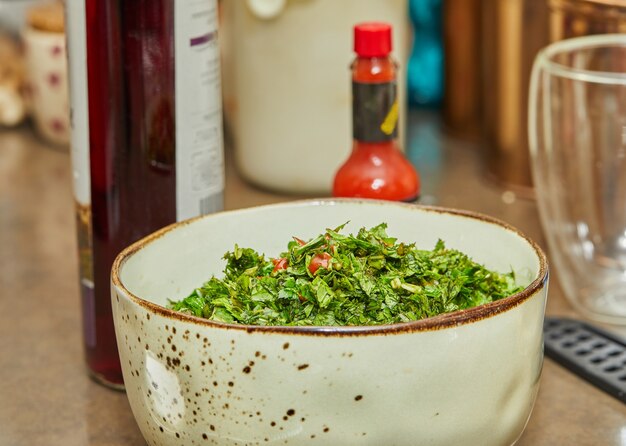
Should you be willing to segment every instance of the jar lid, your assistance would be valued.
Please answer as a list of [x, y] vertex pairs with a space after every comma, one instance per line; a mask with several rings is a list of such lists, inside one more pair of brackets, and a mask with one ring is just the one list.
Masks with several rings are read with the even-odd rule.
[[39, 31], [59, 33], [63, 33], [65, 30], [64, 15], [64, 6], [62, 1], [53, 1], [31, 7], [27, 12], [27, 24], [32, 28]]
[[359, 56], [368, 57], [383, 57], [388, 55], [392, 49], [392, 29], [390, 24], [379, 22], [368, 22], [359, 24], [354, 27], [354, 50]]

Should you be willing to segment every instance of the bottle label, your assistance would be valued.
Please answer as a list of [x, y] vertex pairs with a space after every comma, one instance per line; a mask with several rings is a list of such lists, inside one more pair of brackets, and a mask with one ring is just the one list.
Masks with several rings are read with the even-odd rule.
[[70, 56], [68, 62], [69, 91], [71, 100], [70, 111], [71, 143], [71, 152], [74, 193], [77, 204], [84, 206], [89, 206], [91, 201], [89, 142], [87, 80], [86, 20], [85, 22], [86, 8], [85, 2], [78, 1], [70, 7], [66, 8], [67, 22], [67, 52]]
[[397, 86], [395, 81], [382, 83], [362, 83], [353, 81], [352, 85], [353, 99], [352, 103], [353, 109], [353, 139], [363, 142], [381, 142], [396, 139], [398, 131], [398, 113]]
[[220, 64], [220, 52], [218, 42], [218, 18], [217, 1], [186, 1], [175, 1], [175, 54], [176, 72], [175, 77], [176, 95], [176, 197], [177, 219], [181, 220], [199, 215], [217, 211], [223, 209], [224, 171], [222, 121]]
[[79, 1], [66, 8], [67, 52], [70, 56], [68, 62], [68, 71], [71, 103], [70, 114], [71, 138], [71, 152], [74, 194], [75, 198], [76, 220], [81, 295], [83, 318], [83, 338], [86, 345], [90, 348], [96, 347], [96, 317], [93, 272], [91, 194], [89, 143], [86, 47], [86, 3]]

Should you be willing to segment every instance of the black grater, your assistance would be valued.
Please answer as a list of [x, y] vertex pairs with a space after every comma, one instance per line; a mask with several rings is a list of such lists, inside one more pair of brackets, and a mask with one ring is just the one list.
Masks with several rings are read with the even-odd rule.
[[552, 359], [626, 404], [626, 341], [584, 322], [563, 318], [549, 317], [545, 319], [544, 330], [545, 354]]

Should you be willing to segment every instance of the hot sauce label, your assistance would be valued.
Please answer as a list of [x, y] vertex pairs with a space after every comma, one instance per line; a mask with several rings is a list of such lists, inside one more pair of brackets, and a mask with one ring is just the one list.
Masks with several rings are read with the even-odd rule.
[[388, 141], [396, 138], [398, 131], [398, 106], [396, 81], [381, 83], [367, 83], [353, 82], [352, 86], [353, 98], [352, 102], [353, 110], [353, 139], [363, 142], [377, 142]]

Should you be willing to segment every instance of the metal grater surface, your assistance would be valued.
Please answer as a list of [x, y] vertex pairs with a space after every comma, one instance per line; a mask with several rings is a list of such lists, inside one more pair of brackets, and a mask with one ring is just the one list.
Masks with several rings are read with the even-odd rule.
[[583, 322], [569, 319], [548, 317], [545, 321], [544, 328], [545, 355], [552, 359], [626, 404], [626, 342], [618, 337]]

